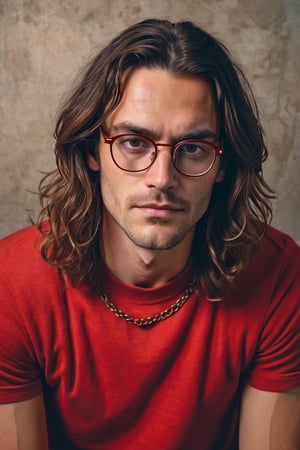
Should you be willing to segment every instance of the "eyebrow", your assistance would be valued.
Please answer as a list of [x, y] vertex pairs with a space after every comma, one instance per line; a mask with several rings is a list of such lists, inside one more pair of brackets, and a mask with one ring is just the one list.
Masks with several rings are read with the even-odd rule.
[[[128, 121], [127, 121], [112, 125], [111, 128], [110, 133], [115, 135], [117, 134], [121, 134], [125, 133], [143, 135], [148, 137], [156, 141], [159, 137], [155, 131], [139, 126]], [[206, 129], [196, 129], [178, 136], [174, 140], [174, 142], [190, 139], [201, 139], [199, 140], [211, 139], [216, 142], [218, 138], [217, 133], [212, 130], [204, 128]]]

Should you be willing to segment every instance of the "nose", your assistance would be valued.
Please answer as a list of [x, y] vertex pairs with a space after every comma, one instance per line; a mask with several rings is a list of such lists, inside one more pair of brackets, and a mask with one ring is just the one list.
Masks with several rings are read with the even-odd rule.
[[162, 191], [166, 190], [173, 189], [177, 186], [178, 173], [174, 165], [172, 160], [172, 156], [171, 152], [169, 148], [160, 148], [152, 165], [147, 169], [146, 175], [146, 183], [148, 187], [153, 187], [157, 189]]

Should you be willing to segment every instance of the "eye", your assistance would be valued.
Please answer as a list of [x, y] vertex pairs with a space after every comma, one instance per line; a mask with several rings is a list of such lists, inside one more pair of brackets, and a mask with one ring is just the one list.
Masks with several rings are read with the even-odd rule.
[[187, 141], [179, 144], [177, 148], [177, 152], [178, 156], [183, 157], [191, 157], [198, 158], [205, 157], [212, 152], [212, 146], [204, 141], [193, 141], [191, 142]]
[[144, 137], [136, 135], [125, 135], [121, 137], [116, 141], [116, 142], [118, 146], [119, 146], [124, 150], [141, 150], [139, 151], [147, 150], [152, 146], [151, 141]]
[[195, 153], [201, 151], [202, 151], [202, 149], [199, 145], [195, 144], [187, 143], [189, 144], [183, 144], [179, 149], [180, 152], [191, 153]]

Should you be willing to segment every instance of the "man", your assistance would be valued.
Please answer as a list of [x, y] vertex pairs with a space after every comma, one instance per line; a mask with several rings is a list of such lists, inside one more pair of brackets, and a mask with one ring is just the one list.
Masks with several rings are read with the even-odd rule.
[[225, 48], [211, 36], [189, 22], [172, 23], [162, 20], [146, 20], [125, 30], [91, 61], [78, 85], [61, 111], [56, 128], [56, 147], [57, 169], [43, 180], [40, 187], [43, 209], [38, 227], [33, 226], [5, 238], [1, 245], [0, 385], [0, 445], [3, 450], [85, 449], [172, 450], [266, 450], [295, 450], [300, 448], [300, 373], [299, 346], [300, 250], [291, 238], [269, 226], [272, 192], [263, 178], [261, 165], [267, 156], [255, 102], [243, 74], [234, 64]]

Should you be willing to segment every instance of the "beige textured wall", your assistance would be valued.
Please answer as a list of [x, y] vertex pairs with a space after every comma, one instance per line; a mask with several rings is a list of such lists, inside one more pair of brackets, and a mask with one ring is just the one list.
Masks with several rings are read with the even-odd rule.
[[225, 42], [244, 68], [253, 86], [260, 106], [271, 156], [266, 166], [267, 179], [276, 190], [279, 197], [275, 204], [275, 217], [273, 223], [300, 241], [300, 190], [299, 186], [300, 168], [299, 146], [300, 142], [299, 120], [300, 4], [300, 0], [156, 0], [135, 2], [130, 0], [0, 0], [0, 154], [1, 160], [0, 175], [0, 235], [5, 235], [27, 224], [29, 214], [36, 214], [38, 207], [37, 197], [31, 192], [36, 190], [42, 171], [50, 169], [54, 165], [52, 133], [55, 115], [59, 101], [79, 68], [97, 49], [109, 41], [115, 33], [132, 23], [146, 17], [166, 17], [172, 19], [185, 18], [194, 20]]

